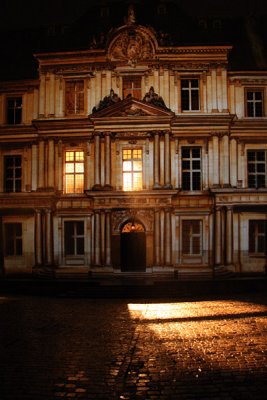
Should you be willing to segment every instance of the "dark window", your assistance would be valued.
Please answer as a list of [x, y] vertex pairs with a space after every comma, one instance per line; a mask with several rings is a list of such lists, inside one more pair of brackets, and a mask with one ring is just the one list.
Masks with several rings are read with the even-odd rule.
[[74, 81], [66, 81], [66, 93], [65, 98], [66, 110], [66, 114], [82, 114], [84, 111], [84, 80], [76, 80]]
[[185, 255], [200, 255], [201, 251], [201, 225], [202, 225], [200, 220], [183, 220], [182, 223], [182, 253]]
[[22, 224], [20, 223], [8, 223], [4, 224], [4, 231], [5, 251], [5, 255], [8, 256], [18, 256], [22, 255]]
[[65, 255], [67, 256], [71, 256], [84, 255], [84, 222], [82, 221], [65, 221], [64, 226], [64, 239]]
[[20, 192], [21, 190], [22, 173], [21, 156], [5, 156], [4, 159], [4, 191], [7, 192]]
[[17, 124], [21, 124], [22, 120], [22, 97], [18, 97], [14, 98], [8, 98], [7, 101], [7, 124], [13, 124], [11, 125]]
[[262, 117], [263, 115], [263, 91], [264, 90], [261, 89], [257, 90], [247, 90], [246, 93], [246, 116], [249, 117]]
[[123, 96], [124, 100], [127, 96], [131, 96], [135, 98], [140, 100], [141, 98], [141, 76], [127, 76], [123, 77]]
[[248, 150], [247, 154], [248, 176], [248, 187], [253, 188], [257, 188], [266, 187], [266, 165], [267, 161], [266, 150]]
[[198, 147], [182, 147], [182, 189], [190, 191], [195, 190], [201, 190], [201, 149]]
[[266, 233], [267, 221], [265, 220], [250, 220], [249, 223], [249, 253], [258, 254], [265, 254], [266, 252]]
[[197, 79], [182, 79], [181, 82], [181, 107], [182, 111], [190, 111], [199, 110], [199, 80]]

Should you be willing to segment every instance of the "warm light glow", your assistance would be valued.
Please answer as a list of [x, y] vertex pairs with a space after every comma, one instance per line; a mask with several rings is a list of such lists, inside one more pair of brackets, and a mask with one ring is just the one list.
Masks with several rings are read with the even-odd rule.
[[124, 149], [123, 152], [123, 191], [133, 191], [142, 190], [142, 149]]
[[65, 154], [65, 189], [66, 193], [83, 193], [84, 187], [84, 151], [67, 151]]

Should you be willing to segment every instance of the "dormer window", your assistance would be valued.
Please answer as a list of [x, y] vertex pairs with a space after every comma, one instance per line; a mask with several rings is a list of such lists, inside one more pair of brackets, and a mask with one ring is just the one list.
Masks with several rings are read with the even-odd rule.
[[123, 79], [123, 97], [124, 99], [128, 97], [129, 96], [131, 96], [139, 100], [141, 100], [141, 76], [135, 75], [131, 76], [124, 76]]
[[159, 4], [157, 7], [157, 14], [160, 15], [165, 15], [167, 14], [166, 5], [164, 4]]
[[263, 97], [264, 99], [263, 93], [264, 95], [263, 89], [259, 88], [260, 89], [246, 89], [246, 116], [249, 117], [262, 117], [263, 115]]
[[65, 84], [66, 91], [65, 92], [65, 98], [66, 114], [69, 115], [76, 115], [83, 114], [84, 112], [84, 82], [83, 78], [78, 80], [67, 80]]
[[109, 7], [105, 6], [104, 6], [100, 8], [100, 14], [101, 18], [105, 18], [109, 17]]

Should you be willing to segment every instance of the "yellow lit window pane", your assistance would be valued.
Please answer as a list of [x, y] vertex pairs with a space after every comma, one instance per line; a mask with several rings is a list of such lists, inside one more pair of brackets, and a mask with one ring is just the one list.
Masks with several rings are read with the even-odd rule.
[[140, 159], [142, 156], [142, 150], [140, 149], [134, 149], [133, 152], [133, 158], [136, 159]]
[[123, 171], [131, 171], [132, 169], [132, 162], [130, 161], [124, 161], [123, 164]]
[[127, 160], [132, 158], [132, 151], [130, 149], [126, 149], [124, 150], [123, 151], [123, 160]]
[[70, 151], [66, 152], [66, 161], [73, 161], [74, 159], [74, 152], [68, 152]]
[[132, 190], [132, 174], [130, 173], [124, 173], [123, 176], [123, 188], [125, 191], [129, 191]]
[[74, 175], [67, 175], [66, 178], [66, 193], [74, 193]]
[[140, 161], [133, 161], [133, 171], [142, 171], [142, 162]]
[[133, 190], [142, 190], [142, 174], [140, 173], [134, 173], [133, 176]]
[[75, 166], [75, 171], [79, 173], [84, 172], [84, 164], [82, 163], [76, 163]]
[[72, 163], [67, 163], [66, 166], [66, 173], [73, 173], [74, 171], [74, 164]]
[[81, 174], [77, 175], [75, 175], [75, 193], [82, 193], [84, 189], [84, 182], [83, 175]]
[[75, 160], [78, 161], [83, 161], [84, 159], [84, 152], [80, 151], [82, 152], [75, 152]]

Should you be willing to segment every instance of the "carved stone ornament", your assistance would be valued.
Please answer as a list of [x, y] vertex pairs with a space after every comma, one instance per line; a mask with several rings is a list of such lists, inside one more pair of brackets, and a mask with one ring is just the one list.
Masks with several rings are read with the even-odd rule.
[[153, 47], [152, 42], [148, 35], [145, 35], [144, 32], [141, 32], [133, 28], [127, 27], [127, 29], [120, 33], [111, 44], [109, 51], [109, 56], [111, 60], [126, 61], [130, 66], [135, 66], [139, 61], [149, 59], [153, 57]]
[[112, 232], [117, 234], [121, 232], [120, 231], [122, 227], [127, 221], [127, 220], [131, 220], [132, 221], [133, 219], [141, 222], [144, 226], [146, 231], [150, 231], [150, 233], [153, 229], [154, 218], [154, 214], [153, 210], [134, 210], [129, 209], [125, 210], [122, 210], [116, 211], [112, 213]]
[[100, 101], [97, 107], [95, 107], [92, 109], [92, 113], [94, 113], [110, 106], [122, 100], [120, 98], [115, 92], [112, 88], [109, 95], [104, 97], [103, 100]]

